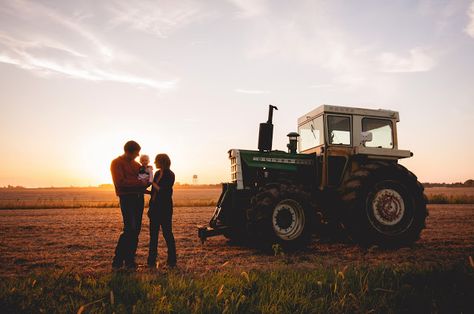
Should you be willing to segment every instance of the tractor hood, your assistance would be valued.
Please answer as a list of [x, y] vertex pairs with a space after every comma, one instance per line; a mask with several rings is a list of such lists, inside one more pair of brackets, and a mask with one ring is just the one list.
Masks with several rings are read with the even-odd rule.
[[252, 168], [261, 168], [290, 171], [296, 171], [300, 165], [312, 166], [314, 162], [314, 156], [306, 154], [291, 154], [281, 151], [262, 152], [249, 150], [230, 149], [229, 152], [229, 158], [240, 158], [243, 163]]

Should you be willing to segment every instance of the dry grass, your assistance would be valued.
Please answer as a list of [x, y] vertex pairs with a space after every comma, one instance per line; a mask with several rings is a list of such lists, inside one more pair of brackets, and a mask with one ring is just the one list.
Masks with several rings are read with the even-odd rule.
[[432, 188], [427, 188], [426, 187], [425, 192], [428, 196], [436, 194], [450, 195], [456, 196], [461, 195], [474, 196], [474, 188], [472, 187], [430, 187]]
[[460, 187], [456, 188], [442, 187], [434, 187], [430, 188], [426, 188], [425, 193], [427, 196], [430, 203], [435, 204], [474, 204], [474, 188], [470, 187]]
[[[52, 188], [48, 189], [0, 190], [0, 209], [23, 209], [66, 208], [115, 208], [119, 206], [118, 199], [113, 190], [108, 189], [88, 188], [64, 188], [56, 189]], [[175, 189], [174, 194], [174, 202], [176, 207], [187, 206], [215, 206], [220, 193], [220, 188], [196, 189], [189, 188], [185, 189]], [[146, 196], [147, 201], [150, 196]]]
[[[119, 206], [118, 199], [115, 195], [114, 191], [110, 189], [90, 188], [53, 188], [49, 189], [32, 189], [16, 190], [0, 189], [0, 209], [32, 209], [55, 208], [115, 208]], [[174, 202], [176, 207], [186, 207], [190, 206], [197, 207], [215, 206], [221, 191], [220, 188], [193, 188], [179, 189], [174, 190]], [[427, 188], [425, 192], [431, 204], [474, 204], [474, 188]]]

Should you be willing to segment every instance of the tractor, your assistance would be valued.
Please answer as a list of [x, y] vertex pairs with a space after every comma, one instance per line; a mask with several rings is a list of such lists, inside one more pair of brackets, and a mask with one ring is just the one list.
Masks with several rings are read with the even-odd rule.
[[409, 245], [419, 239], [428, 214], [424, 189], [414, 174], [398, 163], [399, 159], [412, 157], [413, 153], [408, 150], [398, 149], [397, 130], [399, 112], [328, 105], [322, 105], [298, 119], [298, 132], [290, 132], [286, 151], [272, 150], [273, 132], [273, 112], [278, 109], [270, 104], [267, 122], [259, 124], [258, 150], [232, 149], [228, 151], [231, 164], [231, 182], [222, 184], [222, 192], [208, 226], [198, 226], [198, 236], [203, 242], [210, 237], [220, 235], [237, 241], [244, 240], [265, 245], [279, 244], [287, 248], [298, 248], [306, 246], [315, 234], [341, 236], [363, 246], [377, 245], [383, 247], [397, 247]]

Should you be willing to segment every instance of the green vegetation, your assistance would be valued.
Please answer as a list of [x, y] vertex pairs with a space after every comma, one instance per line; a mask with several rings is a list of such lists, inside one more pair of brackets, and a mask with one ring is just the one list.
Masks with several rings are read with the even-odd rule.
[[428, 197], [428, 200], [430, 204], [474, 204], [474, 195], [469, 195], [465, 194], [459, 195], [437, 194], [433, 194]]
[[228, 312], [261, 313], [306, 313], [310, 312], [329, 313], [385, 313], [470, 312], [474, 306], [474, 270], [465, 266], [451, 267], [447, 269], [419, 269], [404, 267], [349, 268], [337, 269], [297, 270], [284, 266], [276, 270], [240, 272], [218, 272], [198, 275], [173, 271], [166, 273], [117, 273], [94, 276], [77, 274], [70, 272], [45, 272], [20, 278], [5, 278], [0, 283], [0, 307], [3, 313], [37, 312], [50, 313], [58, 312], [79, 313], [129, 313], [186, 312], [211, 313]]

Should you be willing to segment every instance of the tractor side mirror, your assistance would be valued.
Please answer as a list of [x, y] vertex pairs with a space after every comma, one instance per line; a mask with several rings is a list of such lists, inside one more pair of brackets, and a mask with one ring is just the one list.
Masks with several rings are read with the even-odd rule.
[[361, 132], [361, 144], [365, 146], [366, 141], [367, 142], [371, 142], [373, 140], [373, 136], [372, 132], [368, 132], [368, 131], [366, 132]]

